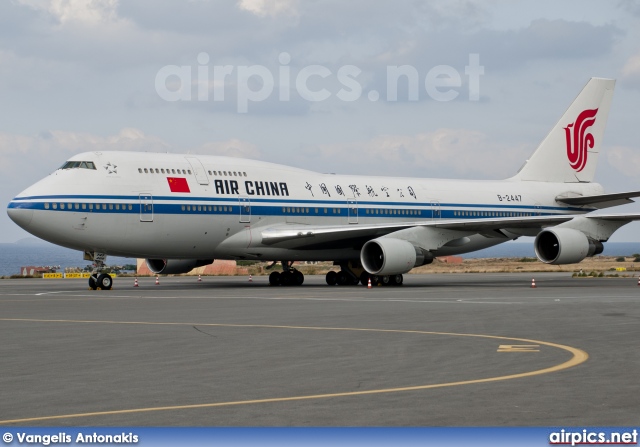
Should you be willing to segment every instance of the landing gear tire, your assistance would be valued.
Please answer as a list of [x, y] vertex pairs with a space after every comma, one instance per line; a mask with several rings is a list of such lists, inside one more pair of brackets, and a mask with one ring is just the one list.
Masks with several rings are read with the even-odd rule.
[[326, 275], [326, 283], [331, 286], [336, 285], [337, 281], [337, 273], [334, 271], [329, 271]]
[[90, 276], [88, 281], [90, 289], [92, 290], [96, 290], [98, 286], [97, 279], [94, 275]]
[[271, 272], [269, 276], [269, 284], [272, 286], [276, 286], [280, 285], [281, 281], [280, 280], [280, 276], [281, 276], [280, 272], [274, 271], [275, 272]]
[[337, 285], [342, 286], [346, 285], [347, 284], [349, 279], [346, 273], [342, 271], [338, 272], [337, 271], [336, 281]]
[[390, 280], [391, 285], [395, 286], [399, 286], [403, 284], [403, 276], [402, 274], [398, 274], [396, 275], [391, 275], [390, 278], [391, 282]]
[[111, 276], [107, 274], [102, 274], [98, 276], [97, 283], [97, 287], [102, 290], [109, 290], [111, 289], [113, 284], [113, 280]]
[[292, 285], [299, 286], [303, 284], [304, 280], [304, 276], [301, 272], [297, 270], [293, 272], [292, 277]]
[[292, 284], [293, 282], [293, 276], [291, 272], [287, 271], [280, 273], [280, 284], [283, 286], [288, 286]]
[[380, 277], [380, 283], [384, 286], [390, 285], [391, 284], [391, 280], [390, 276], [386, 275], [384, 275]]
[[368, 286], [368, 281], [369, 283], [370, 276], [368, 272], [365, 271], [361, 273], [360, 278], [360, 283], [364, 286]]

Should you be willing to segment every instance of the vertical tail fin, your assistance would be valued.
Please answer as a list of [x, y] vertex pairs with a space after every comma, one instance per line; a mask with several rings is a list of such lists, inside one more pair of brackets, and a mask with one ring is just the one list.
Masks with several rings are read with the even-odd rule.
[[579, 182], [591, 182], [594, 176], [603, 135], [607, 120], [615, 83], [613, 79], [591, 78], [590, 80], [533, 154], [513, 178], [515, 180], [574, 183]]

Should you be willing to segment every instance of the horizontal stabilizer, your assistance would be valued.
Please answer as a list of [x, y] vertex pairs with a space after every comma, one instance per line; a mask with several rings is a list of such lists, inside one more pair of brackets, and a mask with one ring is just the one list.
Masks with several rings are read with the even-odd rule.
[[633, 191], [627, 192], [618, 193], [587, 196], [565, 197], [561, 195], [555, 198], [556, 201], [565, 204], [572, 206], [590, 206], [601, 209], [626, 204], [635, 202], [631, 198], [636, 197], [640, 197], [640, 191]]

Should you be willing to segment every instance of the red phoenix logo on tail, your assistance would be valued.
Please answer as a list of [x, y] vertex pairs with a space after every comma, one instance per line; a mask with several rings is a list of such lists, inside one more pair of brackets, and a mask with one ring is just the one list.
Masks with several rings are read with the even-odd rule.
[[594, 147], [594, 138], [592, 134], [586, 132], [588, 128], [592, 126], [595, 122], [595, 117], [599, 109], [592, 109], [590, 110], [585, 110], [579, 114], [575, 122], [564, 128], [565, 131], [567, 155], [570, 166], [577, 172], [582, 171], [586, 165], [587, 161], [587, 151]]

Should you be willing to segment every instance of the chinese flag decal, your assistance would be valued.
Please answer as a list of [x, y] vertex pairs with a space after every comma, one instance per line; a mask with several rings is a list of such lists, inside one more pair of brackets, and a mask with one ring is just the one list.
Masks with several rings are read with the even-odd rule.
[[180, 193], [190, 193], [189, 185], [186, 178], [182, 178], [168, 177], [167, 179], [169, 186], [171, 192]]

